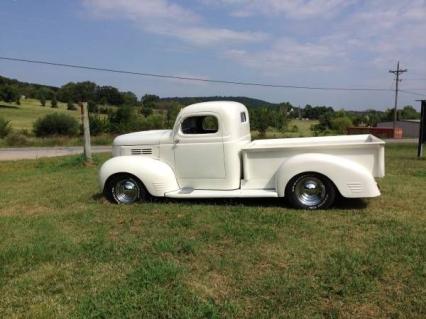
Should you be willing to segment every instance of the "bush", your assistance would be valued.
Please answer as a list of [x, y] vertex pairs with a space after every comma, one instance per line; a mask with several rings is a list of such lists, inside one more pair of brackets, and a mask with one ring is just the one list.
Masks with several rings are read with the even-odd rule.
[[79, 134], [79, 124], [76, 119], [66, 114], [58, 113], [53, 113], [47, 115], [44, 117], [37, 120], [34, 124], [33, 129], [36, 136], [41, 137], [54, 135], [58, 135], [73, 136]]
[[51, 107], [53, 108], [57, 108], [58, 106], [56, 95], [53, 95], [51, 101]]
[[22, 134], [17, 132], [13, 132], [8, 135], [5, 140], [7, 145], [10, 146], [26, 146], [30, 144], [30, 142], [26, 136]]
[[89, 101], [87, 105], [88, 111], [90, 113], [98, 113], [99, 109], [97, 103], [93, 101]]
[[352, 120], [347, 116], [340, 116], [342, 117], [338, 117], [331, 119], [331, 129], [338, 133], [339, 134], [347, 134], [347, 130], [351, 125], [352, 127]]
[[0, 138], [4, 138], [5, 137], [9, 134], [11, 130], [10, 121], [8, 121], [0, 117]]
[[99, 113], [102, 114], [109, 114], [109, 110], [111, 110], [107, 107], [100, 107], [99, 109]]
[[40, 102], [41, 106], [45, 106], [46, 104], [46, 99], [43, 95], [41, 98], [40, 96]]
[[70, 110], [75, 110], [77, 109], [75, 105], [72, 101], [68, 101], [67, 104], [67, 109]]
[[108, 131], [108, 123], [106, 119], [103, 119], [99, 116], [93, 115], [89, 115], [90, 131], [91, 135], [98, 135], [102, 133], [104, 133]]

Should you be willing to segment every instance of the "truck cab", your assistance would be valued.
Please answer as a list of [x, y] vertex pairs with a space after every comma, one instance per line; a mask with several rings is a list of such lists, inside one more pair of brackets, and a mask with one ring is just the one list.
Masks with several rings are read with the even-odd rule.
[[370, 135], [283, 139], [251, 141], [249, 114], [246, 107], [241, 103], [225, 101], [192, 104], [182, 109], [177, 118], [172, 130], [159, 130], [138, 132], [118, 136], [113, 143], [113, 158], [104, 163], [100, 170], [100, 182], [102, 190], [111, 201], [118, 203], [131, 203], [148, 198], [149, 196], [183, 198], [260, 197], [289, 197], [290, 203], [299, 208], [313, 209], [330, 207], [338, 193], [346, 197], [374, 197], [381, 194], [373, 177], [384, 177], [384, 142]]

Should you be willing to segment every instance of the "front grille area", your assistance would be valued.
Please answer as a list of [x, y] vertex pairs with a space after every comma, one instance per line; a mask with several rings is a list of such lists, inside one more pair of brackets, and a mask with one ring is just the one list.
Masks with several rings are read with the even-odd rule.
[[152, 149], [150, 148], [135, 148], [131, 149], [131, 154], [134, 155], [151, 155], [152, 153]]

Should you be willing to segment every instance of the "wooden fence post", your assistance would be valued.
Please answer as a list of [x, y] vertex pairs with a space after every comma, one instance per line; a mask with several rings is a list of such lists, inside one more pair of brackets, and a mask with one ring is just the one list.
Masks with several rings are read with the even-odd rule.
[[85, 160], [87, 163], [91, 163], [92, 161], [91, 143], [90, 138], [90, 128], [89, 119], [88, 115], [87, 102], [81, 102], [80, 104], [81, 116], [83, 126], [84, 140], [84, 156]]

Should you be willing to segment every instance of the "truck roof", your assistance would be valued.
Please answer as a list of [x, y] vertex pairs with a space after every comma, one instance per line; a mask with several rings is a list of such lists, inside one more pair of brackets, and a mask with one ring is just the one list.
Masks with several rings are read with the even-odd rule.
[[210, 102], [203, 102], [194, 104], [187, 106], [180, 111], [178, 118], [182, 119], [183, 118], [205, 112], [217, 114], [220, 118], [220, 124], [222, 127], [224, 137], [231, 139], [240, 137], [250, 135], [249, 116], [247, 109], [242, 103], [231, 101], [212, 101]]
[[248, 112], [247, 111], [246, 107], [242, 104], [238, 102], [230, 101], [212, 101], [208, 102], [204, 102], [192, 104], [182, 109], [182, 115], [189, 113], [204, 112], [214, 112], [222, 114], [226, 116], [232, 116], [235, 112], [239, 116], [242, 111]]

